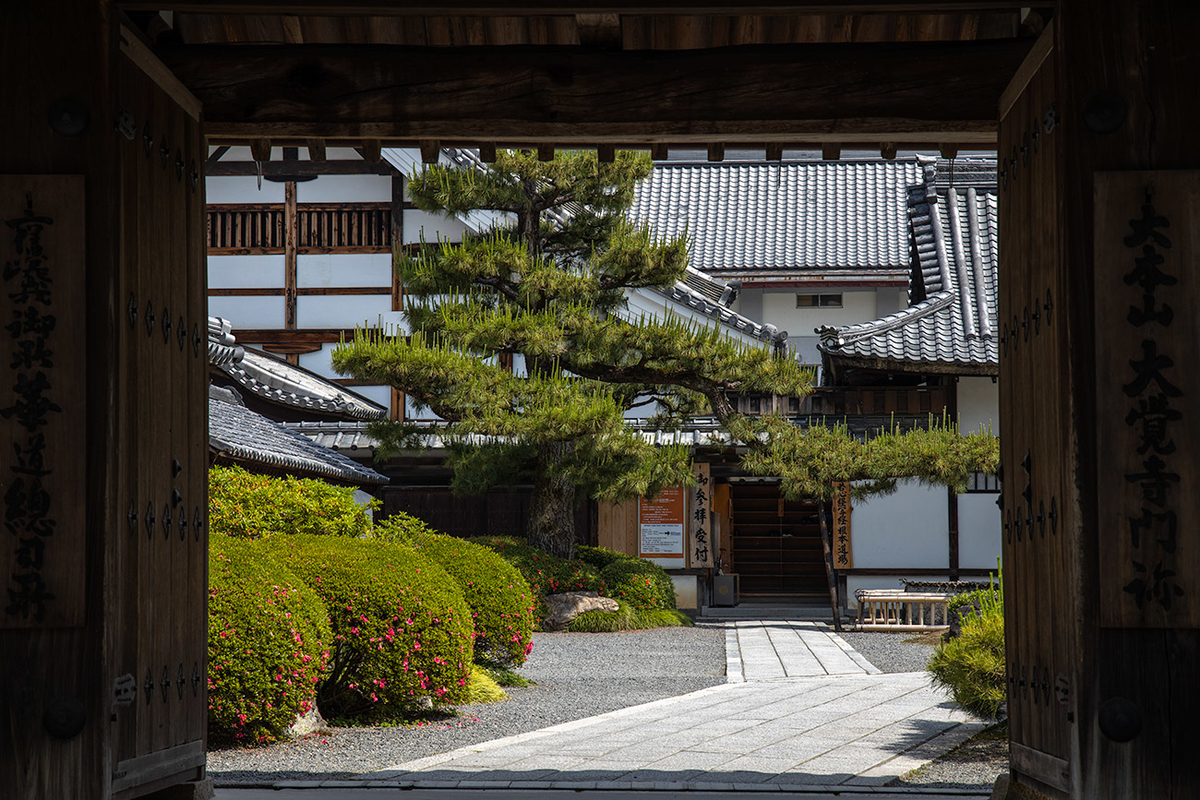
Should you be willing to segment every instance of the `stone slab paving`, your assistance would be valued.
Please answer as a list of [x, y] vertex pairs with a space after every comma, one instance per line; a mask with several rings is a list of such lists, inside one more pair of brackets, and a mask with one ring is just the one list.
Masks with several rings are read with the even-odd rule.
[[360, 776], [366, 785], [427, 788], [560, 789], [590, 787], [637, 790], [777, 791], [812, 792], [832, 787], [871, 793], [888, 781], [951, 748], [983, 728], [931, 687], [925, 673], [880, 674], [812, 623], [764, 622], [737, 626], [734, 637], [744, 669], [742, 679], [687, 694], [431, 756]]

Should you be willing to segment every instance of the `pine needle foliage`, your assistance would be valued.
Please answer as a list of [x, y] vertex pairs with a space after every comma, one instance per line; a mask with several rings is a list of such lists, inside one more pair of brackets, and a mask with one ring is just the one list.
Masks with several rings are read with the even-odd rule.
[[[398, 273], [406, 289], [406, 319], [411, 335], [388, 337], [376, 331], [361, 331], [334, 352], [334, 365], [341, 373], [402, 389], [413, 402], [446, 420], [440, 434], [449, 449], [455, 490], [471, 494], [496, 485], [531, 482], [535, 485], [529, 523], [530, 541], [562, 558], [572, 558], [574, 537], [572, 512], [577, 491], [598, 498], [622, 499], [655, 494], [662, 486], [691, 484], [690, 452], [682, 447], [654, 447], [625, 423], [626, 412], [635, 406], [657, 405], [659, 425], [671, 428], [692, 413], [712, 413], [723, 419], [733, 413], [729, 395], [744, 392], [804, 394], [812, 383], [811, 373], [769, 346], [749, 346], [730, 339], [715, 325], [701, 325], [679, 318], [640, 318], [628, 311], [625, 294], [632, 289], [673, 286], [686, 273], [687, 253], [685, 239], [661, 240], [625, 219], [637, 182], [650, 174], [651, 162], [647, 155], [621, 151], [612, 163], [599, 163], [594, 152], [560, 152], [549, 162], [523, 151], [502, 151], [486, 172], [429, 165], [410, 176], [409, 194], [418, 209], [449, 215], [485, 210], [502, 220], [491, 231], [464, 235], [460, 243], [428, 242], [398, 260]], [[388, 449], [412, 445], [413, 430], [379, 423], [373, 431]], [[517, 370], [501, 366], [514, 358]]]

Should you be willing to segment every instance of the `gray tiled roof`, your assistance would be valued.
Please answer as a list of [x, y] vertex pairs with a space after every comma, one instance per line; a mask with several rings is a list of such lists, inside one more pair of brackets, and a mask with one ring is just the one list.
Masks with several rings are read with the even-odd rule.
[[237, 462], [244, 462], [292, 473], [299, 477], [319, 477], [356, 485], [387, 484], [388, 478], [352, 460], [246, 408], [234, 390], [210, 387], [209, 406], [209, 446], [218, 456]]
[[923, 182], [922, 162], [912, 158], [891, 160], [791, 162], [774, 161], [705, 163], [685, 162], [657, 163], [650, 177], [639, 185], [630, 215], [635, 221], [648, 224], [658, 237], [688, 236], [691, 267], [725, 278], [793, 274], [809, 271], [838, 270], [907, 272], [910, 261], [907, 214], [906, 187]]
[[[920, 267], [913, 279], [923, 281], [926, 299], [895, 314], [871, 322], [839, 328], [819, 327], [821, 351], [839, 361], [871, 368], [952, 372], [967, 374], [997, 374], [998, 354], [996, 321], [997, 295], [998, 237], [994, 161], [957, 162], [953, 183], [948, 180], [946, 162], [926, 164], [923, 182], [908, 191], [910, 225]], [[939, 193], [937, 185], [948, 187]]]
[[388, 414], [388, 409], [338, 384], [329, 381], [307, 370], [254, 349], [245, 349], [244, 357], [237, 362], [220, 364], [220, 368], [242, 388], [262, 398], [299, 409], [366, 420], [385, 419]]
[[209, 316], [208, 321], [208, 354], [210, 364], [218, 366], [235, 363], [244, 356], [244, 349], [236, 344], [235, 338], [231, 333], [232, 326], [230, 322], [221, 318]]

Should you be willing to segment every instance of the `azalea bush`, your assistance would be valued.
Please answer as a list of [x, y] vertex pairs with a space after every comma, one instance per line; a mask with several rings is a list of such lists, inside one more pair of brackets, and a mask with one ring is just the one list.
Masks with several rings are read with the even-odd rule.
[[311, 711], [316, 698], [318, 683], [326, 671], [332, 640], [325, 607], [315, 593], [276, 558], [249, 542], [214, 533], [209, 537], [208, 710], [210, 740], [264, 743], [281, 739], [296, 716]]
[[503, 665], [518, 665], [524, 662], [531, 649], [537, 599], [531, 587], [518, 570], [493, 550], [476, 543], [435, 532], [417, 518], [401, 513], [389, 517], [374, 526], [372, 535], [380, 539], [405, 543], [442, 566], [457, 583], [471, 609], [475, 632], [475, 653], [477, 658]]
[[333, 637], [329, 676], [319, 686], [318, 703], [326, 716], [382, 720], [414, 709], [423, 697], [445, 706], [467, 702], [474, 634], [471, 613], [456, 582], [434, 561], [411, 547], [381, 541], [327, 536], [297, 535], [273, 537], [262, 542], [316, 591], [328, 608]]
[[369, 508], [374, 508], [375, 502], [365, 507], [355, 500], [353, 488], [334, 486], [323, 481], [290, 477], [276, 478], [251, 473], [239, 467], [211, 467], [209, 473], [209, 523], [211, 531], [246, 538], [259, 538], [279, 534], [307, 534], [358, 537], [366, 534], [371, 524]]
[[569, 560], [561, 559], [534, 547], [523, 540], [509, 537], [477, 537], [469, 540], [494, 551], [519, 570], [535, 594], [535, 614], [538, 621], [545, 618], [547, 610], [543, 599], [545, 595], [574, 591], [594, 591], [605, 595], [604, 582], [595, 568], [579, 559]]
[[599, 569], [599, 576], [604, 586], [604, 595], [629, 603], [633, 608], [641, 610], [658, 609], [674, 610], [676, 606], [674, 586], [668, 574], [660, 566], [639, 557], [600, 548], [580, 547], [577, 552], [583, 561]]
[[981, 717], [996, 717], [1006, 697], [1006, 673], [1003, 587], [999, 583], [994, 587], [965, 595], [958, 608], [977, 601], [979, 611], [963, 615], [960, 635], [945, 642], [936, 649], [927, 667], [935, 684], [949, 690], [954, 700], [965, 709]]

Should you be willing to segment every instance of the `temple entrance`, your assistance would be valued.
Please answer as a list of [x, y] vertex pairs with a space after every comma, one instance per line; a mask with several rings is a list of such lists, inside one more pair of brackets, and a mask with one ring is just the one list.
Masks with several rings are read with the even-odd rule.
[[739, 592], [742, 597], [753, 599], [784, 597], [790, 602], [828, 602], [828, 592], [820, 533], [817, 501], [810, 499], [792, 501], [783, 499], [778, 483], [745, 483], [734, 481], [730, 483], [730, 506], [731, 526], [729, 571], [739, 575]]

